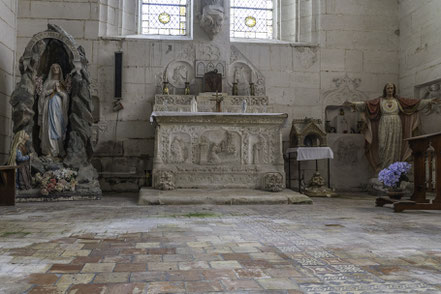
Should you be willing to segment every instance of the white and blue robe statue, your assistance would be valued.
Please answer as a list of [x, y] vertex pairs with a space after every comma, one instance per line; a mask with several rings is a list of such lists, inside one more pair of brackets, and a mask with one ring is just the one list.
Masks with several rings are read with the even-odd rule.
[[38, 110], [39, 114], [38, 119], [38, 124], [40, 127], [40, 131], [39, 135], [41, 142], [41, 151], [43, 155], [54, 157], [59, 157], [64, 156], [64, 143], [68, 119], [69, 96], [65, 89], [62, 87], [63, 76], [61, 68], [58, 64], [52, 64], [48, 77], [44, 83], [38, 104]]

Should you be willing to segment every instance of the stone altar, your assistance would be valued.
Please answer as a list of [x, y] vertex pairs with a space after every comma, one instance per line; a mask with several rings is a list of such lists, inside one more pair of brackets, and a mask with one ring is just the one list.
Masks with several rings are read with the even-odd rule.
[[[196, 97], [188, 95], [156, 95], [155, 100], [154, 111], [150, 117], [156, 126], [154, 163], [153, 168], [153, 188], [167, 190], [178, 188], [239, 188], [260, 189], [268, 191], [282, 191], [285, 187], [285, 178], [282, 148], [281, 128], [287, 118], [287, 114], [279, 113], [264, 113], [268, 102], [267, 97], [230, 96], [221, 92], [224, 112], [214, 112], [218, 103], [213, 97], [213, 93], [204, 93]], [[244, 99], [248, 101], [247, 113], [239, 113], [242, 109], [241, 105]], [[190, 112], [192, 99], [196, 99], [198, 112]]]

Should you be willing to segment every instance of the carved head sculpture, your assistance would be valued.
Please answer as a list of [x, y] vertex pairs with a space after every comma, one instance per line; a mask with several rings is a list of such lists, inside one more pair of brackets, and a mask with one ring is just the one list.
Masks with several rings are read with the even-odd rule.
[[202, 13], [200, 21], [201, 26], [208, 35], [212, 40], [214, 36], [221, 31], [224, 21], [224, 17], [225, 17], [224, 13], [223, 0], [204, 0], [203, 3]]
[[55, 63], [51, 65], [50, 70], [48, 76], [48, 80], [63, 80], [63, 75], [62, 70], [60, 65], [56, 63]]
[[393, 83], [386, 83], [383, 90], [383, 97], [386, 97], [392, 95], [394, 97], [396, 97], [396, 85]]

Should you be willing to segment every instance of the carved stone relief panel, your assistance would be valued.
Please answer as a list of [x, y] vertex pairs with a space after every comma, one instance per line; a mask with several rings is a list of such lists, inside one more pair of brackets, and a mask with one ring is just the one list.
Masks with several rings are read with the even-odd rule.
[[189, 134], [183, 133], [172, 133], [169, 140], [170, 144], [168, 148], [169, 150], [169, 157], [167, 158], [167, 162], [172, 163], [184, 163], [191, 162], [191, 139]]
[[312, 67], [317, 61], [318, 59], [317, 55], [318, 49], [318, 47], [296, 47], [294, 50], [294, 54], [295, 64], [300, 64], [304, 69], [308, 69]]
[[357, 90], [362, 80], [358, 78], [351, 79], [348, 75], [341, 78], [336, 78], [332, 80], [335, 86], [335, 89], [328, 90], [323, 93], [323, 100], [325, 106], [330, 105], [342, 105], [346, 101], [363, 101], [368, 99], [367, 95], [361, 91]]
[[222, 58], [221, 52], [219, 48], [212, 44], [206, 43], [202, 44], [198, 44], [197, 46], [196, 53], [196, 60], [201, 60], [212, 61], [221, 60]]
[[169, 83], [174, 87], [179, 88], [185, 88], [185, 82], [189, 82], [192, 83], [195, 76], [193, 66], [186, 61], [174, 61], [169, 64], [166, 68], [165, 74]]
[[[416, 95], [418, 98], [425, 99], [432, 99], [441, 98], [441, 80], [437, 80], [432, 82], [424, 84], [425, 85], [416, 86]], [[440, 105], [436, 104], [434, 105], [433, 106], [433, 111], [437, 113], [441, 113], [441, 109]]]
[[223, 164], [229, 164], [236, 161], [240, 162], [241, 136], [236, 132], [225, 130], [219, 129], [221, 130], [214, 130], [206, 131], [201, 135], [200, 140], [200, 164], [214, 164], [218, 165]]
[[254, 83], [255, 91], [255, 96], [265, 96], [265, 79], [263, 75], [235, 46], [231, 46], [230, 57], [230, 62], [227, 81], [230, 88], [232, 87], [232, 83], [236, 78], [239, 79], [239, 94], [244, 95], [249, 95], [249, 83], [252, 82]]

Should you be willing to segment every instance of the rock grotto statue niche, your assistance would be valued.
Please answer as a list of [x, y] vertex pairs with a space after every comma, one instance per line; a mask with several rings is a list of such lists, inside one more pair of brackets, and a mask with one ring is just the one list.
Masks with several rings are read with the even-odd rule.
[[12, 95], [10, 102], [13, 108], [12, 118], [14, 126], [13, 130], [14, 134], [24, 130], [30, 137], [29, 150], [31, 154], [31, 173], [35, 184], [29, 193], [48, 195], [76, 196], [99, 197], [101, 193], [98, 181], [98, 174], [90, 162], [93, 153], [91, 140], [92, 112], [92, 98], [90, 94], [88, 64], [83, 48], [77, 44], [75, 40], [61, 28], [55, 25], [49, 24], [48, 30], [35, 35], [28, 44], [23, 55], [20, 59], [20, 68], [21, 78]]

